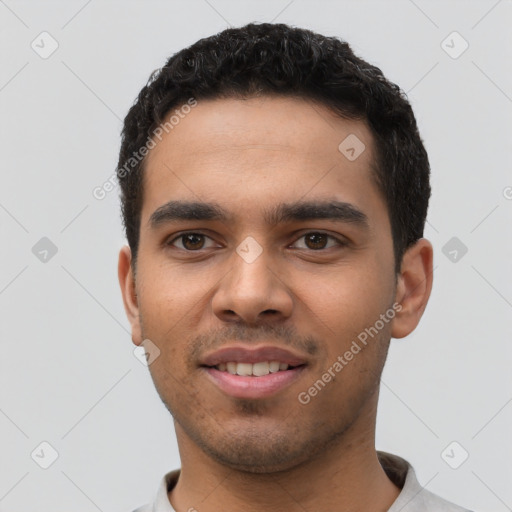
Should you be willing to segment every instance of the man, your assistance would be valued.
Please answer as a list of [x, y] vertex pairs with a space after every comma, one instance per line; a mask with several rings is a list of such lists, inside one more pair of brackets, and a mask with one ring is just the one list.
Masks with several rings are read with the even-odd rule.
[[129, 245], [119, 251], [119, 278], [134, 345], [143, 345], [156, 389], [174, 419], [182, 466], [163, 477], [154, 504], [137, 509], [143, 511], [386, 511], [463, 511], [420, 487], [411, 466], [401, 458], [375, 450], [375, 423], [380, 379], [391, 337], [404, 338], [416, 328], [428, 301], [432, 285], [432, 245], [422, 237], [430, 193], [428, 159], [410, 106], [398, 87], [386, 80], [379, 69], [356, 57], [345, 42], [281, 24], [252, 24], [204, 39], [176, 54], [149, 80], [125, 119], [118, 169], [124, 222]]

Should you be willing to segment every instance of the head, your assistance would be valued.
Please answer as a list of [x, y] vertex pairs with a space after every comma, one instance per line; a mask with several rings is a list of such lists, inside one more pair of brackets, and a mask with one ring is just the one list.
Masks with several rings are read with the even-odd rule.
[[[160, 355], [149, 366], [157, 390], [176, 421], [178, 437], [187, 440], [218, 462], [245, 470], [265, 472], [286, 469], [305, 461], [350, 431], [367, 438], [374, 422], [380, 377], [391, 337], [404, 337], [415, 328], [426, 306], [432, 283], [432, 247], [422, 236], [430, 193], [428, 160], [410, 105], [398, 87], [387, 80], [379, 69], [356, 57], [346, 42], [282, 24], [252, 24], [201, 40], [171, 57], [150, 79], [125, 118], [118, 169], [124, 223], [129, 246], [120, 250], [119, 277], [135, 345], [151, 339], [149, 351], [157, 347]], [[217, 351], [234, 345], [252, 350], [273, 347], [284, 349], [300, 363], [285, 388], [260, 397], [227, 391], [216, 381], [214, 364]]]

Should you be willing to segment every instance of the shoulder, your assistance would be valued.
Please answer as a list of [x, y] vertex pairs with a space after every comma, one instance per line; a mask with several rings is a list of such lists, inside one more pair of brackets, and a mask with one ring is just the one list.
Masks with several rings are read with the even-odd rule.
[[155, 498], [153, 502], [142, 506], [134, 510], [133, 512], [152, 512], [156, 511], [161, 512], [175, 512], [171, 505], [168, 498], [168, 493], [175, 485], [179, 477], [180, 471], [179, 469], [168, 472], [168, 473], [163, 476], [159, 483]]
[[152, 512], [152, 508], [150, 504], [148, 504], [143, 506], [142, 506], [134, 510], [133, 512]]
[[454, 504], [429, 491], [418, 482], [415, 472], [411, 464], [404, 459], [395, 455], [383, 452], [378, 452], [379, 460], [388, 477], [402, 490], [399, 496], [387, 512], [472, 512], [464, 508]]
[[403, 512], [471, 512], [469, 510], [459, 506], [440, 497], [423, 488], [417, 495], [413, 497], [408, 505], [403, 508]]

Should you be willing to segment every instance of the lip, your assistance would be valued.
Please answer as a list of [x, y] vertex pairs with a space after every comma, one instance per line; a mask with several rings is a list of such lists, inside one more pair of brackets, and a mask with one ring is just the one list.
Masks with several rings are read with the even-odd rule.
[[[298, 366], [306, 364], [306, 359], [288, 350], [274, 346], [263, 346], [250, 348], [246, 346], [236, 345], [223, 348], [205, 356], [201, 362], [201, 366], [213, 367], [221, 363], [235, 362], [240, 363], [250, 363], [252, 364], [264, 361], [277, 361], [288, 364], [290, 366]], [[264, 377], [258, 377], [259, 380]]]
[[257, 377], [233, 375], [227, 372], [218, 370], [212, 367], [202, 367], [210, 380], [224, 393], [234, 398], [257, 399], [265, 398], [273, 395], [283, 390], [297, 380], [305, 369], [306, 365], [301, 365], [290, 369]]

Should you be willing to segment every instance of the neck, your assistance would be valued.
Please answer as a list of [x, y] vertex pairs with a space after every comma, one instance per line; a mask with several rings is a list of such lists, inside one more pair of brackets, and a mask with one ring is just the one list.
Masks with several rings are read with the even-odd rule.
[[375, 448], [375, 411], [372, 418], [362, 414], [351, 427], [313, 459], [283, 471], [268, 473], [251, 473], [237, 470], [218, 463], [199, 449], [177, 423], [176, 430], [181, 459], [181, 473], [175, 488], [169, 492], [169, 499], [177, 511], [217, 512], [221, 510], [241, 510], [252, 512], [264, 510], [268, 512], [314, 510], [327, 510], [339, 512], [355, 512], [371, 510], [382, 511], [388, 510], [401, 491], [390, 481], [379, 462]]

